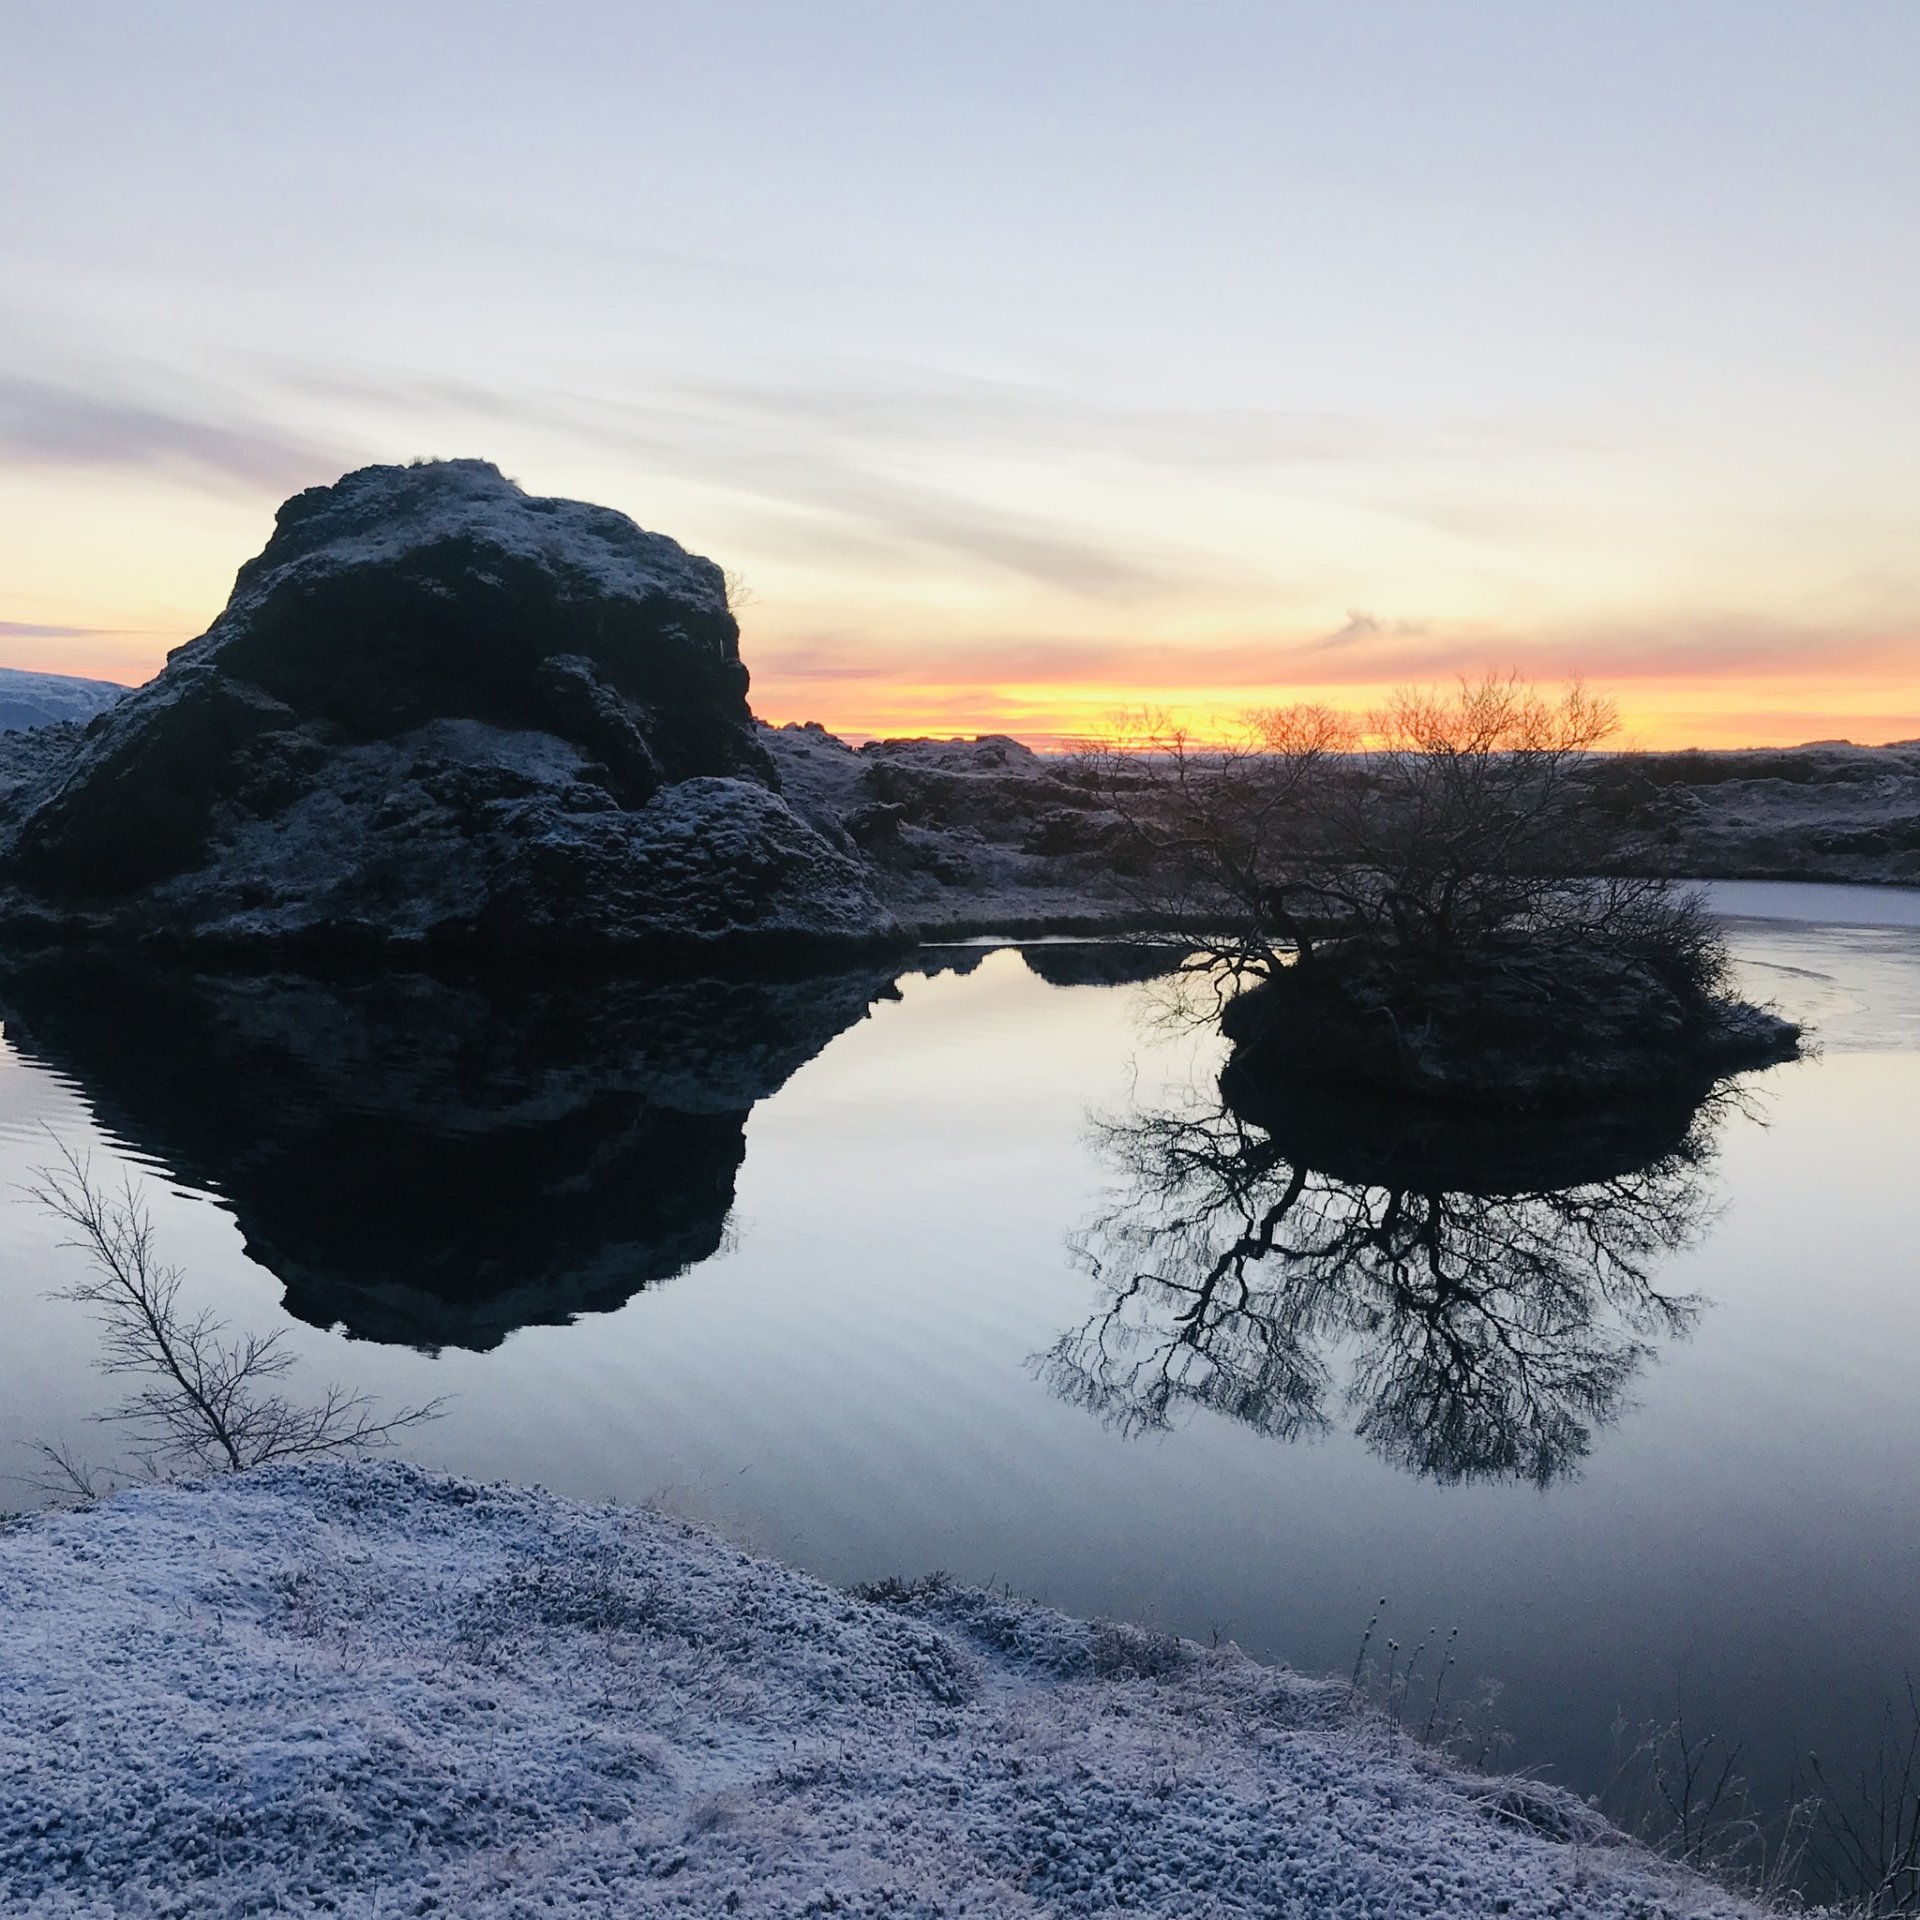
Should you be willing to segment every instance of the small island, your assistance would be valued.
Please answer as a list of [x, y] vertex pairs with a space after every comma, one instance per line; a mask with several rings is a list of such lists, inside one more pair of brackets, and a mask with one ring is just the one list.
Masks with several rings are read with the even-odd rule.
[[1406, 1107], [1567, 1110], [1709, 1088], [1720, 1076], [1796, 1058], [1802, 1038], [1796, 1025], [1735, 995], [1724, 937], [1697, 897], [1649, 869], [1648, 849], [1590, 804], [1591, 763], [1617, 725], [1611, 704], [1576, 685], [1550, 697], [1510, 676], [1463, 683], [1449, 693], [1406, 689], [1364, 720], [1305, 705], [1252, 715], [1238, 741], [1201, 743], [1165, 727], [1106, 742], [1088, 755], [1088, 774], [1130, 826], [1141, 910], [1175, 929], [1216, 984], [1238, 1081], [1282, 1080], [1338, 1097], [1371, 1096]]

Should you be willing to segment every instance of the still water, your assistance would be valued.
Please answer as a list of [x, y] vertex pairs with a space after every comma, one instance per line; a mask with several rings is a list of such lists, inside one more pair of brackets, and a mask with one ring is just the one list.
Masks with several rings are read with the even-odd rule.
[[1748, 992], [1816, 1025], [1821, 1051], [1691, 1115], [1649, 1114], [1627, 1136], [1547, 1145], [1526, 1182], [1476, 1181], [1453, 1143], [1416, 1142], [1421, 1171], [1372, 1142], [1221, 1108], [1217, 1038], [1166, 1018], [1168, 988], [1087, 947], [929, 949], [909, 972], [732, 988], [192, 979], [67, 968], [0, 979], [0, 1286], [0, 1470], [30, 1471], [25, 1441], [56, 1437], [99, 1459], [114, 1449], [84, 1310], [48, 1297], [78, 1266], [18, 1187], [60, 1142], [138, 1183], [192, 1298], [252, 1331], [285, 1326], [307, 1386], [339, 1381], [395, 1404], [449, 1397], [406, 1450], [427, 1463], [595, 1498], [661, 1502], [837, 1583], [935, 1569], [1318, 1669], [1346, 1670], [1382, 1594], [1381, 1640], [1459, 1629], [1459, 1692], [1494, 1681], [1510, 1759], [1591, 1792], [1607, 1775], [1614, 1723], [1686, 1715], [1738, 1741], [1762, 1791], [1780, 1792], [1798, 1754], [1864, 1758], [1886, 1699], [1920, 1660], [1920, 1172], [1920, 897], [1852, 888], [1717, 887]]

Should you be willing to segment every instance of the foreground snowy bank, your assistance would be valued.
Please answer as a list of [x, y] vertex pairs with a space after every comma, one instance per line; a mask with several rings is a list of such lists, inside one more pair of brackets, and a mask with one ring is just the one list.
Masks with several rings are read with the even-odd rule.
[[224, 1915], [265, 1911], [479, 1916], [692, 1914], [1731, 1915], [1742, 1908], [1619, 1843], [1579, 1804], [1541, 1788], [1450, 1773], [1355, 1708], [1343, 1687], [965, 1589], [907, 1592], [893, 1605], [847, 1596], [675, 1520], [378, 1464], [269, 1469], [214, 1483], [134, 1491], [85, 1512], [30, 1518], [0, 1534], [0, 1910], [11, 1916]]

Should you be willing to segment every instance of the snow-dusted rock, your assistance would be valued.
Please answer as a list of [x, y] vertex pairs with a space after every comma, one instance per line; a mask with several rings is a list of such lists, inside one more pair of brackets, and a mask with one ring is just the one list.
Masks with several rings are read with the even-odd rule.
[[1627, 754], [1599, 757], [1583, 774], [1598, 811], [1640, 838], [1666, 869], [1698, 876], [1850, 881], [1920, 885], [1920, 743], [1906, 741], [1875, 748], [1825, 741], [1793, 748]]
[[287, 501], [266, 550], [242, 569], [228, 607], [205, 635], [176, 651], [160, 675], [93, 721], [63, 758], [0, 800], [0, 869], [16, 925], [229, 947], [472, 946], [492, 951], [746, 951], [806, 959], [899, 938], [861, 870], [784, 806], [746, 704], [747, 676], [719, 568], [604, 507], [530, 497], [482, 461], [367, 468]]
[[1121, 1625], [1097, 1626], [997, 1595], [918, 1582], [870, 1600], [839, 1592], [673, 1519], [381, 1465], [329, 1465], [127, 1492], [87, 1512], [33, 1518], [0, 1535], [0, 1905], [12, 1920], [326, 1912], [350, 1920], [407, 1913], [498, 1920], [657, 1916], [1055, 1916], [1562, 1916], [1567, 1920], [1753, 1916], [1750, 1908], [1628, 1845], [1583, 1804], [1545, 1785], [1457, 1773], [1357, 1705], [1345, 1689]]
[[1068, 762], [1046, 759], [1003, 735], [962, 739], [889, 739], [854, 749], [815, 724], [763, 728], [760, 736], [778, 771], [783, 795], [824, 835], [864, 861], [878, 895], [897, 916], [930, 937], [980, 931], [1027, 935], [1104, 933], [1137, 928], [1146, 920], [1139, 900], [1120, 877], [1130, 855], [1124, 826], [1089, 789], [1072, 781]]
[[128, 690], [117, 683], [9, 668], [0, 668], [0, 733], [28, 731], [65, 722], [84, 723], [122, 698]]

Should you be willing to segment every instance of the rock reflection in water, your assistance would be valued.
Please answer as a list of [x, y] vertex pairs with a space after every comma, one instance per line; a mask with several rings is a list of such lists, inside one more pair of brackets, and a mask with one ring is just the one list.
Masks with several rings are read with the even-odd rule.
[[1579, 1469], [1598, 1429], [1612, 1423], [1656, 1342], [1686, 1335], [1701, 1309], [1697, 1298], [1663, 1291], [1658, 1277], [1671, 1255], [1697, 1238], [1710, 1216], [1715, 1122], [1735, 1094], [1723, 1086], [1694, 1100], [1576, 1120], [1482, 1124], [1304, 1096], [1256, 1098], [1227, 1077], [1224, 1100], [1110, 1121], [1099, 1132], [1117, 1177], [1112, 1204], [1079, 1234], [1075, 1248], [1101, 1287], [1098, 1311], [1036, 1362], [1055, 1390], [1128, 1432], [1167, 1428], [1181, 1408], [1208, 1408], [1283, 1440], [1321, 1433], [1341, 1414], [1380, 1458], [1440, 1482], [1526, 1480], [1543, 1488]]
[[68, 960], [0, 976], [8, 1041], [79, 1082], [104, 1125], [185, 1184], [217, 1193], [237, 1218], [250, 1254], [282, 1281], [289, 1313], [375, 1341], [486, 1348], [517, 1327], [616, 1307], [647, 1284], [676, 1275], [722, 1248], [750, 1110], [892, 988], [891, 967], [789, 981], [486, 977], [385, 973], [355, 979], [178, 971]]

